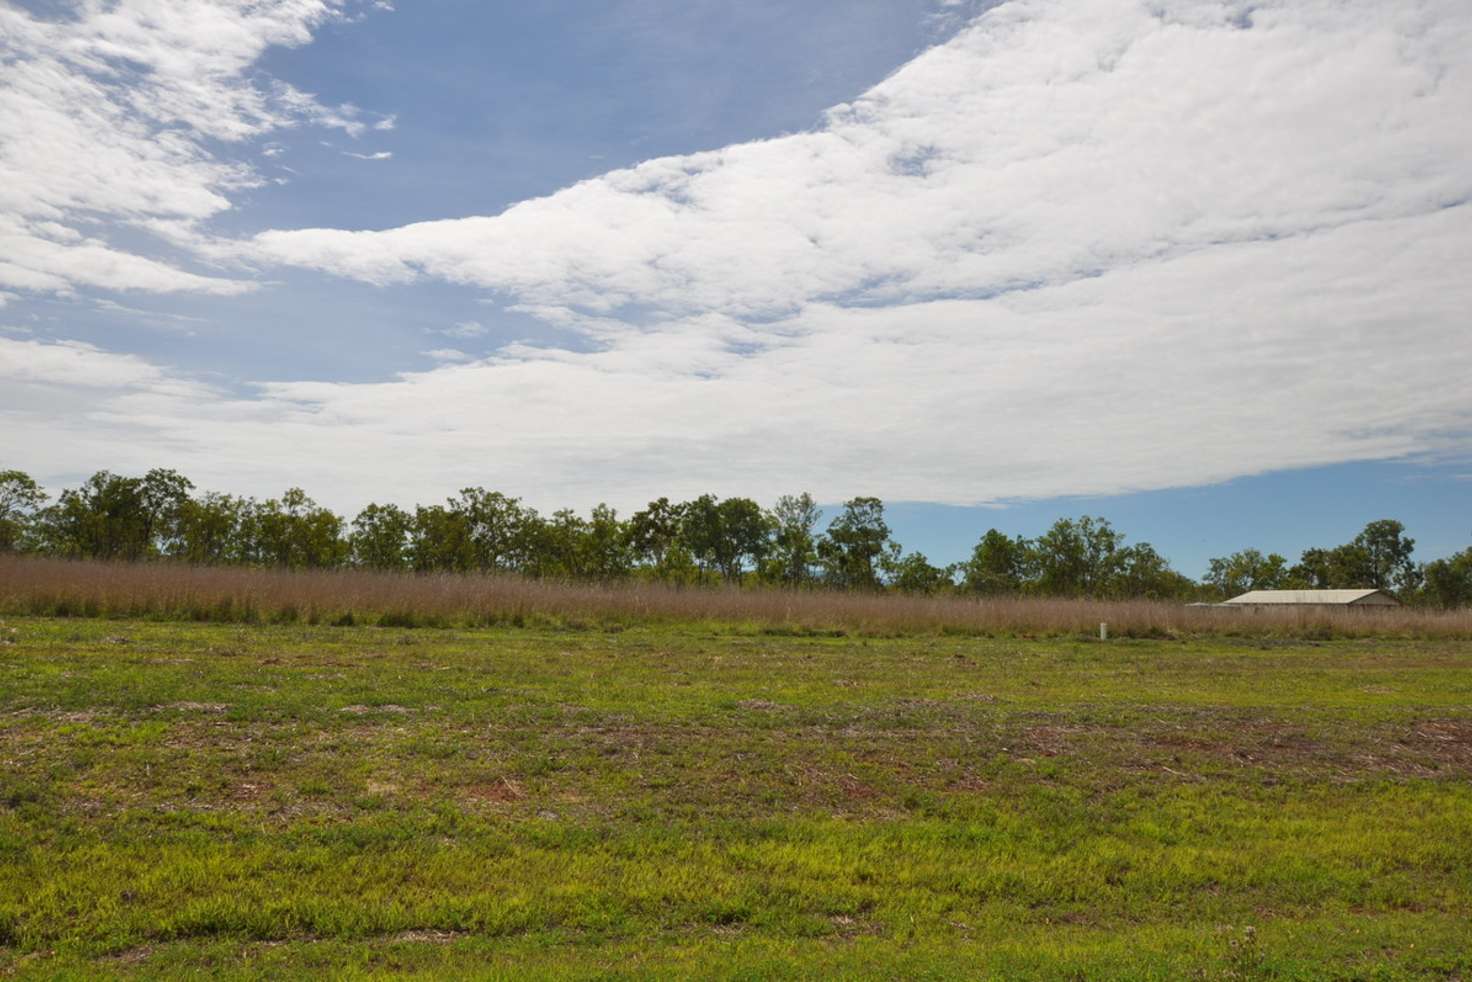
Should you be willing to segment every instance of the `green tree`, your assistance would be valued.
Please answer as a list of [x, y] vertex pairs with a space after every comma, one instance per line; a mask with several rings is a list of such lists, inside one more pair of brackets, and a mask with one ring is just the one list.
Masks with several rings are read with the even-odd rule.
[[175, 470], [155, 468], [149, 471], [142, 480], [140, 488], [146, 529], [144, 534], [148, 542], [148, 554], [161, 556], [174, 554], [180, 547], [180, 525], [182, 512], [190, 498], [190, 493], [194, 488], [193, 483]]
[[450, 500], [450, 509], [464, 516], [476, 568], [496, 572], [511, 572], [522, 568], [526, 561], [531, 530], [536, 520], [535, 512], [521, 506], [519, 499], [476, 487], [462, 490], [458, 498]]
[[78, 488], [62, 490], [56, 502], [42, 514], [43, 533], [48, 551], [67, 557], [109, 560], [138, 560], [148, 556], [150, 544], [150, 526], [144, 501], [142, 480], [101, 471], [94, 474]]
[[1187, 577], [1173, 570], [1166, 559], [1148, 543], [1143, 542], [1121, 549], [1118, 554], [1118, 564], [1110, 593], [1119, 598], [1182, 599], [1196, 595], [1196, 584]]
[[1256, 548], [1249, 548], [1227, 556], [1211, 559], [1205, 582], [1216, 590], [1224, 600], [1252, 590], [1269, 590], [1286, 588], [1289, 574], [1286, 558], [1275, 553], [1265, 556]]
[[681, 517], [679, 541], [689, 552], [700, 568], [702, 581], [709, 572], [718, 568], [718, 555], [721, 549], [721, 519], [719, 501], [714, 495], [705, 494], [680, 505]]
[[1409, 593], [1419, 588], [1421, 580], [1421, 571], [1412, 558], [1415, 541], [1404, 535], [1404, 525], [1396, 520], [1384, 519], [1368, 523], [1351, 543], [1363, 558], [1362, 575], [1364, 585], [1375, 589], [1394, 590]]
[[890, 530], [883, 518], [884, 506], [880, 499], [872, 497], [857, 497], [845, 503], [842, 511], [830, 524], [825, 534], [819, 541], [817, 549], [819, 562], [823, 568], [825, 581], [831, 585], [848, 589], [875, 590], [880, 588], [879, 563], [890, 541]]
[[583, 569], [583, 575], [600, 580], [611, 580], [627, 576], [632, 567], [634, 560], [627, 524], [618, 519], [616, 510], [601, 502], [592, 511], [586, 527]]
[[902, 593], [930, 595], [948, 590], [953, 586], [956, 566], [938, 567], [931, 564], [923, 553], [917, 551], [902, 555], [897, 543], [893, 543], [880, 562], [890, 587]]
[[34, 546], [35, 522], [48, 496], [30, 476], [18, 470], [2, 470], [0, 474], [0, 553], [26, 550]]
[[1400, 522], [1388, 519], [1371, 522], [1350, 542], [1332, 549], [1312, 548], [1304, 551], [1299, 562], [1289, 572], [1287, 586], [1304, 589], [1357, 589], [1366, 588], [1396, 590], [1409, 594], [1419, 588], [1422, 572], [1412, 558], [1414, 540], [1404, 536], [1404, 527]]
[[1029, 541], [1021, 536], [1009, 538], [994, 527], [985, 533], [974, 548], [971, 557], [960, 567], [963, 578], [962, 587], [966, 592], [983, 595], [1012, 594], [1021, 592], [1034, 577], [1034, 551]]
[[725, 498], [717, 507], [717, 534], [714, 553], [715, 565], [727, 582], [738, 582], [747, 568], [759, 568], [769, 551], [772, 526], [767, 515], [758, 503], [750, 498]]
[[563, 579], [579, 579], [589, 576], [589, 524], [572, 509], [560, 509], [545, 521], [539, 521], [535, 535], [535, 575]]
[[1105, 596], [1124, 559], [1120, 552], [1124, 536], [1117, 532], [1106, 519], [1085, 516], [1077, 520], [1060, 519], [1032, 544], [1038, 571], [1036, 590], [1051, 596]]
[[39, 517], [46, 549], [58, 555], [109, 560], [135, 561], [175, 553], [180, 547], [180, 518], [193, 484], [175, 471], [155, 468], [139, 479], [103, 471], [97, 472], [79, 487], [63, 491], [56, 502]]
[[1454, 609], [1472, 606], [1472, 547], [1450, 557], [1427, 563], [1424, 569], [1424, 598], [1427, 603], [1441, 608]]
[[785, 495], [779, 498], [768, 517], [772, 533], [771, 545], [766, 566], [767, 579], [790, 586], [800, 586], [809, 582], [817, 559], [817, 542], [816, 529], [822, 513], [813, 497], [805, 492], [799, 495]]
[[254, 554], [265, 564], [291, 568], [330, 568], [341, 564], [348, 555], [348, 544], [342, 535], [344, 524], [340, 517], [317, 504], [301, 488], [291, 488], [278, 499], [271, 499], [251, 509], [244, 523], [254, 541]]
[[671, 571], [672, 550], [681, 551], [684, 565], [688, 565], [688, 551], [675, 550], [679, 545], [685, 510], [683, 505], [672, 504], [667, 497], [661, 497], [631, 516], [627, 528], [628, 540], [635, 562], [642, 562], [662, 579]]
[[214, 565], [250, 561], [248, 548], [243, 541], [243, 516], [253, 504], [245, 499], [210, 492], [196, 498], [187, 498], [180, 502], [177, 517], [177, 539], [167, 555], [190, 563]]
[[411, 539], [414, 526], [414, 518], [395, 504], [369, 504], [353, 520], [349, 543], [352, 560], [358, 566], [383, 570], [400, 570], [409, 565]]
[[475, 547], [472, 539], [467, 514], [439, 505], [416, 507], [411, 530], [410, 557], [413, 569], [419, 572], [463, 572], [474, 568], [476, 557]]

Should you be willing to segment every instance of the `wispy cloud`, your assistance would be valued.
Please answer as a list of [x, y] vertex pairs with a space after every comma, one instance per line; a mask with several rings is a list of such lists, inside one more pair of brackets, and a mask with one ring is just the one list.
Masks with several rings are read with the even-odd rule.
[[438, 362], [457, 363], [471, 360], [471, 356], [463, 351], [451, 348], [439, 348], [420, 352], [422, 355]]
[[170, 324], [184, 326], [209, 323], [207, 318], [170, 312], [155, 311], [126, 305], [104, 298], [96, 298], [92, 302], [97, 309], [152, 324]]
[[463, 321], [446, 328], [441, 329], [436, 332], [445, 336], [460, 339], [471, 339], [485, 336], [489, 330], [484, 324], [476, 321]]
[[350, 151], [341, 151], [346, 156], [367, 161], [382, 161], [392, 159], [393, 153], [389, 151], [383, 151], [368, 153], [367, 154]]
[[[62, 293], [81, 287], [159, 292], [184, 291], [229, 295], [251, 289], [250, 281], [191, 270], [114, 244], [95, 230], [98, 222], [113, 222], [154, 231], [172, 240], [187, 239], [199, 224], [230, 207], [232, 195], [262, 181], [248, 165], [219, 155], [220, 149], [304, 122], [360, 134], [372, 123], [352, 106], [331, 107], [285, 83], [263, 78], [253, 65], [268, 47], [307, 44], [314, 29], [354, 5], [340, 0], [263, 0], [248, 5], [224, 0], [126, 0], [120, 4], [76, 3], [73, 16], [45, 20], [13, 5], [0, 5], [0, 60], [6, 67], [0, 90], [0, 285], [13, 290]], [[67, 227], [73, 238], [60, 237], [47, 226]]]

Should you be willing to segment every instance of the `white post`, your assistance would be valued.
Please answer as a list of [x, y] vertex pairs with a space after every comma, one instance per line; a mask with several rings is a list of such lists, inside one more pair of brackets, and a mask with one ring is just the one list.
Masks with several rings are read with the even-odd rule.
[[1099, 626], [1099, 637], [1101, 641], [1108, 641], [1108, 626], [1107, 622], [1101, 622]]

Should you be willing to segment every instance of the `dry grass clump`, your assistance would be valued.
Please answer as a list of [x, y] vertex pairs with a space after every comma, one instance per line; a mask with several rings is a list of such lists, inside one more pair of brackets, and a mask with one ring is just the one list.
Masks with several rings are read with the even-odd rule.
[[312, 571], [190, 566], [163, 563], [117, 564], [0, 556], [0, 612], [15, 615], [103, 617], [259, 623], [330, 623], [393, 626], [531, 626], [600, 627], [663, 622], [705, 622], [740, 625], [773, 633], [808, 633], [1036, 635], [1092, 634], [1106, 621], [1112, 635], [1140, 637], [1216, 634], [1262, 637], [1472, 637], [1472, 611], [1434, 612], [1415, 609], [1233, 611], [1146, 600], [1116, 601], [1022, 597], [974, 598], [728, 588], [685, 588], [635, 581], [601, 584], [532, 580], [514, 576], [444, 574], [422, 575], [354, 570]]

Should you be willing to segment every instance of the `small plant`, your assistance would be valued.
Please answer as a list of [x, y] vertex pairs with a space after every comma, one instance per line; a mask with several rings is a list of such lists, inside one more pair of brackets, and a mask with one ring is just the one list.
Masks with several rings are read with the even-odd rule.
[[1257, 977], [1261, 972], [1263, 956], [1259, 946], [1256, 928], [1247, 924], [1239, 929], [1229, 926], [1224, 931], [1227, 949], [1227, 962], [1231, 966], [1234, 977]]

